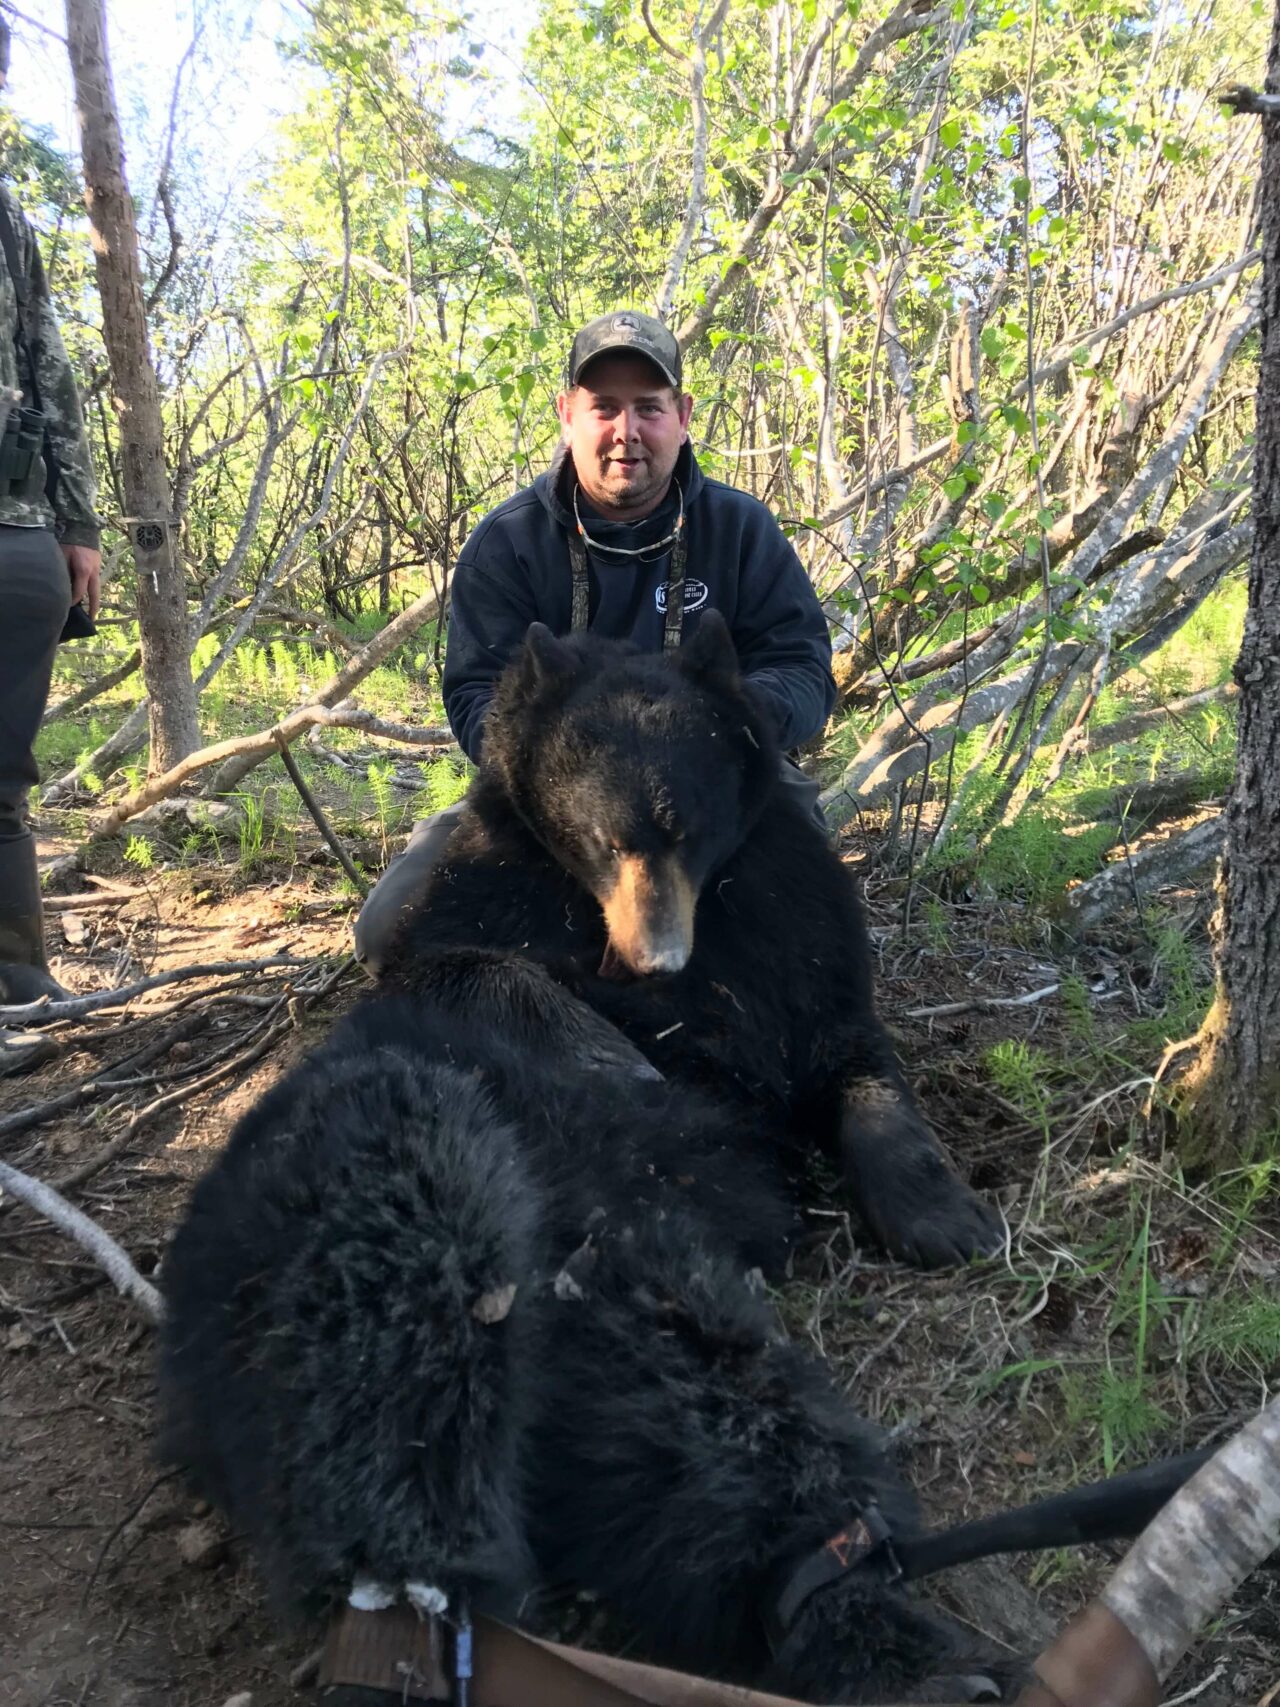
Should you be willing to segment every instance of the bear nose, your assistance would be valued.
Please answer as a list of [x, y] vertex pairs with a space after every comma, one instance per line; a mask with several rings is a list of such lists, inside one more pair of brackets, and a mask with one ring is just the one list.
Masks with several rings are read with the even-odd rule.
[[634, 970], [641, 975], [669, 974], [681, 971], [686, 964], [689, 956], [689, 945], [682, 939], [672, 939], [666, 942], [660, 941], [648, 943], [634, 955]]

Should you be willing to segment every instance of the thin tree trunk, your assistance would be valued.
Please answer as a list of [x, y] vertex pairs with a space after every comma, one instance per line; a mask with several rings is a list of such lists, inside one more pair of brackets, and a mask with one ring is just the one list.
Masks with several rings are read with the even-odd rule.
[[[1260, 201], [1263, 232], [1261, 336], [1253, 490], [1254, 531], [1243, 642], [1233, 675], [1240, 689], [1236, 773], [1226, 812], [1226, 844], [1218, 882], [1219, 908], [1215, 921], [1216, 981], [1214, 1001], [1200, 1033], [1197, 1052], [1182, 1082], [1182, 1146], [1185, 1157], [1224, 1165], [1249, 1156], [1280, 1115], [1280, 116], [1264, 116]], [[1280, 6], [1274, 17], [1265, 86], [1270, 94], [1280, 93]]]
[[189, 634], [184, 578], [176, 558], [159, 389], [148, 340], [134, 207], [125, 177], [121, 136], [107, 49], [105, 0], [66, 0], [67, 40], [80, 127], [86, 204], [90, 220], [114, 403], [119, 421], [121, 475], [135, 564], [143, 673], [149, 698], [150, 764], [153, 771], [166, 771], [200, 745], [196, 696], [190, 673]]

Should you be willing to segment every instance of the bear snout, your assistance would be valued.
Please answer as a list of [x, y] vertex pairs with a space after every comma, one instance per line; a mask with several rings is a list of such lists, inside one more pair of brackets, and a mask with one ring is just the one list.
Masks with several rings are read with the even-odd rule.
[[696, 891], [678, 859], [672, 852], [654, 856], [625, 855], [616, 863], [614, 880], [607, 892], [598, 895], [608, 931], [610, 947], [632, 973], [642, 977], [680, 972], [692, 953]]

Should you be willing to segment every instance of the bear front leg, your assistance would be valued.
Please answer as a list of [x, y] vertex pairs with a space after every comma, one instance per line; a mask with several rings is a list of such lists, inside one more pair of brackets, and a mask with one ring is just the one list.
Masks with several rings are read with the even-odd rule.
[[999, 1250], [1003, 1239], [1002, 1218], [957, 1176], [894, 1066], [871, 1070], [850, 1068], [840, 1077], [838, 1093], [838, 1149], [859, 1215], [888, 1253], [926, 1269], [952, 1266]]

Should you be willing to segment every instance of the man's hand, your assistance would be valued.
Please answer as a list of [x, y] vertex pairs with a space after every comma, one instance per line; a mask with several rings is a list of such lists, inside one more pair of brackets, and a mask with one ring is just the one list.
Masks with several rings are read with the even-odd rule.
[[66, 559], [72, 586], [71, 599], [73, 605], [85, 600], [90, 620], [97, 617], [100, 601], [100, 582], [101, 554], [98, 549], [81, 545], [63, 544], [61, 548]]

